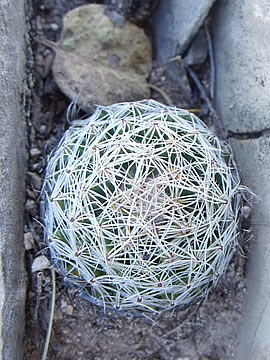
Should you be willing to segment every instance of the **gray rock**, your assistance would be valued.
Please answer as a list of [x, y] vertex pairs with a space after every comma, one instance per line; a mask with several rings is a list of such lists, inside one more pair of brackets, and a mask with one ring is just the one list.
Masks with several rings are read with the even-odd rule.
[[26, 251], [30, 250], [34, 248], [34, 240], [33, 236], [31, 232], [28, 232], [24, 234], [24, 246]]
[[258, 195], [258, 200], [252, 211], [252, 228], [253, 238], [251, 242], [251, 248], [248, 255], [247, 288], [247, 301], [243, 309], [243, 317], [239, 331], [239, 345], [236, 351], [236, 360], [255, 360], [270, 359], [270, 304], [269, 300], [270, 296], [270, 263], [269, 259], [270, 249], [269, 233], [270, 221], [270, 193], [269, 189], [270, 167], [270, 159], [269, 155], [270, 139], [267, 135], [257, 139], [241, 140], [234, 139], [232, 143], [243, 182], [251, 188]]
[[188, 100], [191, 96], [191, 91], [185, 69], [182, 62], [177, 60], [170, 61], [178, 55], [182, 56], [184, 52], [188, 47], [201, 26], [215, 0], [195, 0], [191, 1], [181, 0], [160, 0], [153, 16], [153, 35], [155, 55], [158, 64], [166, 66], [166, 70], [169, 76], [176, 82]]
[[198, 31], [207, 16], [209, 11], [215, 0], [194, 0], [190, 1], [182, 0], [160, 0], [153, 17], [155, 51], [158, 62], [165, 65], [169, 60], [177, 55], [183, 55], [184, 52], [190, 44], [192, 39]]
[[23, 235], [24, 209], [24, 196], [25, 190], [24, 177], [26, 165], [25, 134], [25, 122], [26, 112], [23, 106], [30, 100], [27, 95], [29, 91], [26, 79], [26, 66], [27, 60], [26, 55], [31, 50], [26, 47], [27, 32], [26, 19], [27, 1], [21, 0], [2, 0], [0, 10], [0, 72], [1, 76], [0, 89], [1, 104], [0, 109], [0, 121], [1, 125], [0, 132], [0, 212], [1, 216], [0, 229], [0, 359], [6, 360], [13, 359], [23, 359], [23, 343], [25, 300], [24, 240]]
[[[242, 312], [243, 318], [239, 328], [239, 345], [235, 352], [235, 360], [255, 360], [270, 359], [270, 263], [269, 259], [270, 249], [269, 233], [270, 221], [270, 193], [269, 189], [270, 167], [270, 159], [269, 155], [270, 141], [269, 132], [262, 130], [269, 129], [270, 89], [269, 61], [270, 47], [270, 9], [268, 0], [221, 0], [217, 4], [213, 17], [214, 21], [212, 28], [214, 36], [214, 43], [216, 63], [216, 107], [223, 121], [228, 129], [236, 133], [232, 142], [243, 182], [251, 188], [258, 196], [258, 200], [252, 212], [252, 229], [254, 237], [248, 260], [247, 274], [248, 278], [247, 300]], [[244, 140], [241, 133], [251, 133], [251, 138]]]
[[31, 184], [33, 188], [33, 189], [38, 190], [40, 190], [42, 185], [42, 181], [40, 176], [36, 173], [30, 172], [30, 171], [26, 174], [28, 174]]
[[34, 259], [34, 260], [32, 264], [32, 269], [31, 267], [32, 272], [42, 271], [43, 270], [48, 269], [50, 266], [50, 262], [46, 256], [42, 255], [41, 255]]
[[207, 41], [205, 33], [203, 29], [201, 29], [194, 38], [190, 47], [188, 50], [187, 54], [184, 58], [185, 61], [187, 65], [192, 66], [199, 66], [203, 64], [206, 60], [208, 53], [208, 48]]
[[30, 149], [30, 154], [31, 158], [37, 158], [42, 155], [41, 151], [37, 148], [34, 148]]
[[270, 9], [268, 0], [222, 0], [217, 3], [216, 10], [212, 17], [214, 21], [213, 28], [215, 54], [217, 66], [216, 90], [217, 92], [216, 104], [225, 123], [229, 130], [236, 132], [250, 132], [259, 131], [270, 127], [270, 79], [269, 72], [270, 48], [269, 44], [270, 34]]
[[51, 23], [50, 25], [50, 29], [53, 31], [58, 31], [59, 29], [59, 25], [55, 23]]
[[176, 60], [168, 63], [166, 67], [166, 72], [169, 76], [179, 87], [182, 93], [187, 101], [190, 101], [191, 95], [191, 89], [187, 76], [186, 70], [182, 61], [178, 61]]
[[26, 212], [30, 214], [33, 218], [34, 217], [38, 214], [38, 211], [37, 206], [35, 201], [33, 200], [28, 199], [25, 204], [25, 208]]

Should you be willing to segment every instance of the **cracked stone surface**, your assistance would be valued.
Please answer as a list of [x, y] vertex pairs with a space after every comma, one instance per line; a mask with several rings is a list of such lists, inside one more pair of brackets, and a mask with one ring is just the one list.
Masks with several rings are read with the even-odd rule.
[[213, 20], [212, 29], [214, 40], [216, 67], [216, 106], [219, 114], [232, 137], [231, 141], [242, 178], [242, 182], [253, 190], [258, 197], [253, 210], [252, 223], [253, 238], [247, 266], [248, 286], [248, 293], [239, 328], [239, 345], [236, 351], [235, 360], [257, 360], [270, 359], [270, 234], [270, 193], [269, 189], [270, 163], [269, 151], [270, 147], [270, 79], [269, 72], [270, 44], [266, 41], [270, 36], [270, 9], [269, 2], [265, 0], [221, 0], [212, 15]]

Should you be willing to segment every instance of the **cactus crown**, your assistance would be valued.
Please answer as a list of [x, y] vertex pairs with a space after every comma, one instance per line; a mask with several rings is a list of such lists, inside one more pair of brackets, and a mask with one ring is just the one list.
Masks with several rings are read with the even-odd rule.
[[56, 150], [49, 158], [43, 190], [43, 216], [46, 240], [53, 261], [62, 275], [73, 284], [77, 285], [95, 304], [114, 306], [118, 309], [158, 312], [176, 305], [184, 306], [207, 294], [209, 288], [224, 272], [235, 250], [237, 243], [239, 210], [241, 197], [238, 190], [239, 178], [229, 151], [197, 116], [185, 110], [165, 106], [152, 100], [118, 104], [106, 107], [98, 107], [95, 113], [86, 120], [77, 121], [65, 134]]

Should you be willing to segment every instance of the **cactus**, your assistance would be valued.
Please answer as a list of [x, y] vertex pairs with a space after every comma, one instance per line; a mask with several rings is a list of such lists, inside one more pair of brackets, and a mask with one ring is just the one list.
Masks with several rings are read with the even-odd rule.
[[124, 310], [137, 310], [143, 313], [157, 313], [176, 306], [185, 306], [206, 295], [224, 272], [238, 244], [239, 218], [241, 199], [239, 178], [229, 147], [218, 139], [197, 116], [185, 110], [166, 106], [152, 100], [117, 104], [106, 107], [99, 106], [93, 115], [85, 120], [78, 120], [66, 132], [57, 148], [49, 158], [42, 193], [42, 208], [46, 242], [54, 265], [69, 283], [76, 285], [89, 300], [96, 304]]

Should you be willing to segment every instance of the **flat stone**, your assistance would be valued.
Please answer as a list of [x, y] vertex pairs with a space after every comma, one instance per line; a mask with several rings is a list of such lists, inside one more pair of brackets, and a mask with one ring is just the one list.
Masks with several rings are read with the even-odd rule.
[[153, 17], [155, 54], [159, 63], [166, 64], [169, 60], [177, 55], [183, 55], [184, 52], [190, 44], [193, 38], [203, 23], [209, 12], [215, 0], [194, 0], [190, 1], [182, 0], [160, 0]]
[[64, 52], [60, 49], [56, 51], [56, 56], [53, 67], [53, 71], [55, 79], [60, 89], [72, 100], [76, 100], [77, 104], [87, 112], [92, 112], [94, 105], [109, 105], [120, 102], [141, 100], [143, 98], [148, 98], [150, 94], [149, 88], [145, 78], [132, 72], [124, 72], [111, 68], [105, 66], [96, 62], [91, 62], [75, 54]]
[[270, 137], [263, 136], [257, 139], [245, 140], [232, 140], [232, 144], [242, 179], [242, 182], [251, 188], [256, 194], [258, 198], [257, 202], [252, 210], [252, 229], [253, 237], [251, 243], [251, 248], [248, 255], [247, 288], [247, 301], [243, 310], [243, 316], [239, 330], [239, 345], [236, 351], [236, 360], [261, 360], [270, 358], [270, 294], [270, 220], [270, 193], [269, 189], [270, 167], [270, 159], [269, 155], [270, 143]]
[[25, 141], [26, 136], [25, 125], [25, 110], [22, 104], [28, 102], [27, 93], [28, 89], [26, 81], [26, 53], [30, 52], [26, 50], [27, 28], [26, 11], [28, 1], [20, 0], [2, 0], [0, 8], [0, 72], [1, 76], [0, 87], [1, 104], [0, 109], [0, 121], [1, 125], [0, 132], [0, 212], [1, 216], [0, 229], [0, 359], [23, 359], [23, 341], [25, 310], [25, 286], [24, 247], [23, 228], [24, 218], [25, 170], [27, 163]]
[[58, 44], [52, 46], [56, 52], [56, 56], [53, 66], [54, 77], [61, 90], [71, 99], [78, 99], [77, 104], [87, 111], [91, 111], [91, 106], [98, 105], [108, 105], [119, 102], [140, 100], [151, 96], [147, 81], [152, 65], [152, 54], [150, 41], [142, 29], [128, 21], [124, 23], [122, 27], [116, 26], [106, 14], [104, 5], [90, 4], [73, 9], [65, 15], [63, 30]]
[[270, 105], [270, 95], [269, 56], [270, 48], [269, 44], [270, 34], [270, 9], [268, 0], [222, 0], [217, 3], [215, 11], [212, 17], [214, 22], [212, 27], [214, 39], [214, 45], [217, 68], [216, 81], [216, 105], [227, 128], [232, 131], [242, 133], [260, 131], [270, 127], [269, 123]]

